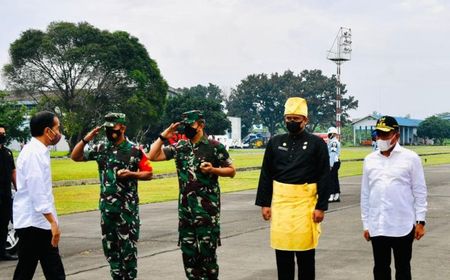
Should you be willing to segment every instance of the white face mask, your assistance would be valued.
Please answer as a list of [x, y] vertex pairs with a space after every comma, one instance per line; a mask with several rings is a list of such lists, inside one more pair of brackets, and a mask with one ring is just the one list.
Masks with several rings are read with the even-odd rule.
[[393, 136], [393, 137], [387, 140], [382, 140], [380, 139], [376, 140], [377, 146], [380, 151], [383, 152], [388, 150], [395, 145], [395, 142], [391, 144], [391, 142], [395, 136]]

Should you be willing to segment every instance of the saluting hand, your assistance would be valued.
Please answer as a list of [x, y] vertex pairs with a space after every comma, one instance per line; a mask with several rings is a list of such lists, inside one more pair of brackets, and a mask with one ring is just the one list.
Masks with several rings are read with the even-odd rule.
[[180, 124], [180, 122], [175, 122], [177, 123], [172, 123], [168, 128], [161, 133], [161, 136], [168, 139], [173, 137], [173, 135], [176, 130]]
[[97, 127], [92, 130], [86, 135], [84, 139], [89, 142], [90, 141], [92, 141], [99, 133], [101, 129], [101, 127], [99, 126]]

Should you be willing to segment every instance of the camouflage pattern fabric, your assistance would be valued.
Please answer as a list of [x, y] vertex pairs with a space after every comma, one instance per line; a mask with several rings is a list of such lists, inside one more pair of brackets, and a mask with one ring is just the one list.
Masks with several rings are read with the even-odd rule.
[[179, 221], [179, 243], [182, 253], [185, 272], [188, 279], [218, 279], [219, 267], [217, 263], [216, 250], [217, 246], [220, 245], [220, 188], [218, 182], [218, 176], [211, 174], [203, 174], [200, 170], [200, 164], [203, 162], [209, 162], [215, 167], [223, 166], [228, 166], [232, 163], [228, 153], [223, 145], [216, 141], [203, 137], [198, 143], [194, 144], [187, 140], [182, 140], [178, 142], [176, 146], [170, 146], [163, 148], [167, 159], [175, 158], [179, 182], [179, 201], [178, 205]]
[[102, 242], [104, 253], [110, 266], [110, 270], [112, 279], [122, 280], [129, 279], [136, 279], [137, 275], [137, 244], [139, 232], [139, 218], [135, 214], [127, 213], [106, 212], [102, 210], [101, 215], [101, 220]]
[[[118, 169], [128, 169], [132, 171], [142, 170], [151, 171], [151, 167], [143, 151], [136, 145], [127, 140], [116, 147], [111, 143], [102, 143], [93, 147], [85, 155], [85, 160], [97, 160], [101, 185], [99, 205], [101, 216], [102, 241], [104, 253], [110, 265], [112, 279], [135, 279], [137, 275], [137, 243], [139, 236], [139, 228], [140, 224], [138, 204], [139, 202], [137, 190], [138, 186], [137, 179], [120, 179], [116, 177]], [[142, 161], [146, 167], [148, 168], [142, 168]]]
[[105, 123], [102, 125], [105, 127], [113, 127], [117, 124], [119, 123], [122, 124], [126, 124], [126, 115], [122, 113], [109, 113], [104, 117], [105, 119]]
[[203, 119], [203, 113], [199, 110], [192, 110], [190, 111], [189, 111], [182, 113], [182, 122], [186, 124], [191, 125], [196, 121], [202, 119]]

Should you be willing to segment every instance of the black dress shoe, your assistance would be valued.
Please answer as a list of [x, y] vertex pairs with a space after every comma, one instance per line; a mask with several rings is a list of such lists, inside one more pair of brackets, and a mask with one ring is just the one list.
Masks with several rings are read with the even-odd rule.
[[6, 254], [0, 255], [0, 260], [10, 261], [17, 260], [18, 260], [18, 256], [16, 255], [12, 255], [8, 253], [4, 253]]

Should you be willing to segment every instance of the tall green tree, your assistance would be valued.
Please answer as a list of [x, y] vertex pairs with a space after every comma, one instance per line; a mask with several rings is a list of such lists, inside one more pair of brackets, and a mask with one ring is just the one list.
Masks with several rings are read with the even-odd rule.
[[[243, 134], [247, 134], [252, 125], [260, 123], [267, 127], [270, 133], [273, 134], [280, 128], [284, 127], [283, 120], [284, 108], [284, 104], [287, 98], [296, 96], [301, 97], [306, 99], [308, 103], [309, 130], [314, 131], [319, 124], [325, 127], [335, 124], [335, 117], [336, 111], [335, 104], [336, 80], [335, 76], [327, 77], [319, 70], [304, 70], [299, 75], [295, 75], [292, 71], [287, 71], [280, 75], [276, 73], [270, 75], [264, 74], [258, 74], [250, 75], [239, 84], [232, 92], [227, 103], [228, 114], [234, 116], [241, 117], [243, 125]], [[347, 92], [345, 88], [345, 84], [341, 84], [341, 93], [342, 97], [341, 102], [343, 123], [346, 123], [348, 116], [348, 110], [357, 108], [358, 103], [353, 96], [344, 96]]]
[[26, 95], [39, 102], [39, 108], [53, 111], [60, 117], [63, 127], [63, 133], [69, 141], [71, 149], [89, 129], [103, 122], [102, 118], [107, 112], [116, 111], [126, 113], [128, 117], [128, 136], [144, 135], [149, 123], [157, 122], [163, 111], [168, 87], [160, 72], [156, 63], [150, 56], [138, 39], [123, 31], [111, 32], [99, 29], [87, 23], [52, 22], [45, 31], [31, 29], [23, 32], [19, 38], [10, 45], [11, 63], [4, 66], [3, 73], [10, 89], [17, 95]]
[[207, 134], [214, 135], [223, 135], [227, 129], [231, 128], [231, 124], [224, 112], [224, 105], [222, 104], [223, 94], [219, 87], [211, 83], [207, 86], [199, 85], [189, 88], [185, 88], [179, 89], [182, 94], [169, 98], [168, 100], [165, 112], [164, 121], [164, 126], [166, 126], [173, 122], [180, 121], [181, 115], [184, 112], [196, 109], [203, 111], [204, 117], [206, 121], [206, 125], [205, 130]]
[[24, 143], [30, 138], [29, 127], [24, 125], [26, 113], [26, 107], [20, 105], [16, 102], [11, 102], [6, 99], [7, 95], [4, 91], [0, 91], [0, 124], [5, 125], [7, 132], [7, 143], [9, 143], [13, 140]]
[[446, 138], [450, 138], [450, 121], [441, 118], [437, 116], [432, 116], [427, 118], [419, 124], [417, 131], [418, 136], [424, 138], [436, 139], [438, 143], [442, 144]]

